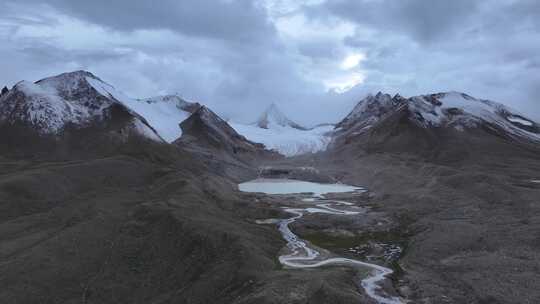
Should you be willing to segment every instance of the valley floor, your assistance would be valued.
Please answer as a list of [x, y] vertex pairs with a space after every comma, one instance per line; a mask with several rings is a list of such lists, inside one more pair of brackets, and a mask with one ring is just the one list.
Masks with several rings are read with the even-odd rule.
[[[213, 162], [203, 162], [187, 152], [171, 161], [164, 161], [163, 157], [120, 154], [97, 158], [68, 161], [26, 161], [5, 157], [0, 160], [0, 282], [2, 303], [375, 303], [357, 283], [368, 274], [345, 267], [327, 267], [311, 269], [290, 269], [282, 267], [278, 257], [284, 254], [286, 243], [274, 225], [261, 225], [259, 220], [292, 217], [280, 207], [289, 206], [294, 197], [279, 197], [238, 192], [236, 183], [257, 177], [257, 167], [239, 169], [234, 179], [223, 175], [223, 170]], [[354, 205], [370, 210], [365, 215], [347, 217], [321, 213], [308, 214], [290, 225], [290, 230], [329, 255], [368, 261], [391, 268], [396, 272], [384, 287], [389, 293], [407, 298], [416, 303], [539, 303], [540, 293], [537, 284], [540, 280], [540, 186], [537, 182], [540, 162], [533, 158], [493, 159], [455, 164], [439, 164], [401, 155], [374, 153], [347, 158], [322, 154], [259, 163], [266, 168], [258, 173], [270, 177], [285, 177], [325, 182], [336, 181], [367, 187], [370, 191], [353, 198], [347, 197]], [[339, 201], [344, 196], [336, 195], [331, 198]]]
[[[540, 303], [540, 293], [536, 287], [540, 279], [540, 233], [540, 186], [531, 180], [540, 172], [540, 162], [537, 156], [525, 156], [508, 159], [486, 156], [481, 160], [473, 160], [456, 163], [440, 163], [430, 162], [414, 157], [384, 153], [362, 154], [351, 160], [330, 156], [301, 157], [283, 162], [277, 166], [312, 166], [317, 168], [320, 174], [330, 175], [345, 183], [365, 185], [370, 189], [373, 196], [370, 201], [373, 209], [387, 215], [399, 229], [400, 234], [392, 236], [395, 242], [403, 241], [404, 249], [398, 263], [400, 271], [396, 279], [396, 287], [416, 303]], [[327, 240], [333, 233], [329, 232], [321, 236]], [[351, 239], [363, 234], [348, 233]]]

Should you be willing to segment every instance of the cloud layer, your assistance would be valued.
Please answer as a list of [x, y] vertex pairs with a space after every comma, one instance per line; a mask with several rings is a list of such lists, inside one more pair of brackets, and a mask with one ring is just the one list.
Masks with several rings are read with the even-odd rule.
[[275, 102], [295, 119], [306, 124], [336, 121], [367, 93], [382, 90], [407, 96], [442, 91], [456, 90], [505, 103], [540, 121], [540, 105], [537, 97], [540, 92], [540, 39], [540, 3], [533, 0], [452, 1], [392, 0], [256, 0], [159, 1], [159, 5], [148, 1], [71, 1], [65, 0], [23, 1], [6, 0], [0, 6], [0, 82], [9, 86], [22, 79], [33, 80], [74, 69], [87, 69], [129, 94], [138, 97], [169, 93], [175, 93], [206, 103], [228, 118], [244, 122], [254, 119], [268, 104]]

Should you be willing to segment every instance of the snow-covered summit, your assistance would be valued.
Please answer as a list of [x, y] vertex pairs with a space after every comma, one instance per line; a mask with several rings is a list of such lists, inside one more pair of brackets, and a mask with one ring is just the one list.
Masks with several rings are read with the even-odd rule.
[[378, 122], [398, 111], [407, 110], [409, 120], [421, 128], [452, 128], [461, 131], [472, 128], [485, 127], [491, 129], [496, 129], [500, 133], [507, 136], [524, 140], [540, 141], [540, 125], [514, 110], [497, 102], [475, 98], [461, 92], [445, 92], [435, 94], [415, 96], [410, 98], [404, 98], [398, 95], [392, 97], [387, 94], [379, 93], [375, 96], [371, 95], [360, 101], [350, 114], [335, 127], [337, 131], [349, 131], [354, 130], [355, 134], [361, 133], [369, 129]]
[[402, 96], [397, 95], [393, 98], [388, 94], [379, 92], [375, 95], [370, 94], [359, 102], [347, 116], [340, 122], [336, 126], [336, 128], [348, 128], [356, 124], [361, 123], [366, 126], [368, 126], [377, 121], [390, 112], [402, 101]]
[[540, 125], [516, 111], [502, 104], [490, 100], [478, 99], [463, 93], [455, 92], [442, 93], [412, 97], [408, 101], [408, 105], [411, 112], [414, 116], [415, 121], [421, 126], [426, 127], [450, 127], [460, 130], [485, 126], [492, 128], [496, 128], [506, 133], [507, 136], [528, 140], [540, 141]]
[[273, 103], [259, 116], [259, 117], [255, 124], [260, 128], [269, 129], [275, 126], [288, 127], [303, 130], [307, 129], [291, 120]]
[[32, 127], [42, 134], [57, 134], [68, 125], [76, 127], [86, 127], [93, 123], [99, 123], [109, 118], [110, 110], [113, 105], [118, 105], [126, 109], [133, 116], [127, 128], [154, 140], [161, 141], [160, 137], [141, 116], [131, 110], [108, 91], [116, 92], [113, 87], [87, 71], [75, 71], [43, 79], [36, 82], [21, 81], [5, 94], [0, 97], [0, 121], [10, 123], [23, 123]]

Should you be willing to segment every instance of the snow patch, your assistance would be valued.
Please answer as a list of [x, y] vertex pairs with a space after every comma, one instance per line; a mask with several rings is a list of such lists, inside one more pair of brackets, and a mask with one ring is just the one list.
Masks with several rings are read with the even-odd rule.
[[144, 117], [147, 121], [166, 141], [170, 143], [179, 138], [182, 134], [179, 124], [192, 114], [179, 108], [176, 103], [160, 101], [152, 103], [146, 101], [130, 99], [125, 101], [125, 104], [130, 108]]
[[28, 114], [32, 123], [36, 125], [45, 124], [44, 128], [52, 132], [58, 132], [67, 122], [76, 120], [72, 113], [72, 107], [68, 106], [67, 102], [57, 95], [53, 90], [47, 89], [33, 83], [25, 81], [22, 81], [16, 85], [16, 89], [24, 93], [27, 98]]
[[512, 122], [518, 123], [527, 126], [533, 126], [533, 123], [527, 120], [522, 119], [518, 117], [512, 116], [508, 116], [507, 119]]
[[182, 134], [179, 124], [192, 114], [181, 109], [182, 104], [180, 100], [170, 100], [165, 97], [155, 97], [144, 100], [131, 98], [107, 84], [89, 77], [87, 79], [91, 85], [103, 95], [112, 97], [123, 104], [131, 110], [144, 118], [156, 131], [163, 139], [170, 143], [179, 138]]

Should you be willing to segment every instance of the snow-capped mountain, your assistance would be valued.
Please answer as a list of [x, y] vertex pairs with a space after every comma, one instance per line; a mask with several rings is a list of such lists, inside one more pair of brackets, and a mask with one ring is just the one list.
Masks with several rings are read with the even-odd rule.
[[[120, 127], [159, 141], [173, 142], [182, 136], [182, 130], [179, 125], [200, 109], [201, 104], [188, 102], [176, 95], [170, 95], [139, 99], [131, 98], [89, 72], [77, 71], [43, 79], [34, 83], [22, 81], [9, 90], [3, 92], [0, 98], [0, 121], [10, 123], [23, 123], [30, 126], [42, 134], [61, 134], [66, 127], [83, 128], [91, 126], [101, 126], [105, 122], [111, 120], [111, 109], [119, 108], [128, 115], [128, 123]], [[206, 125], [220, 125], [215, 128], [206, 128], [216, 136], [231, 139], [237, 138], [236, 131], [252, 142], [263, 144], [266, 148], [275, 150], [284, 155], [288, 156], [324, 150], [330, 141], [330, 132], [333, 126], [327, 125], [307, 129], [289, 119], [273, 104], [264, 111], [255, 124], [246, 125], [240, 124], [232, 124], [231, 132], [227, 131], [229, 126], [226, 122], [212, 124], [208, 122]], [[206, 116], [199, 111], [200, 116], [219, 118], [216, 114]], [[227, 136], [221, 136], [224, 131]]]
[[526, 140], [540, 140], [540, 125], [532, 120], [512, 109], [499, 103], [487, 100], [477, 99], [463, 93], [453, 92], [435, 94], [413, 97], [409, 100], [409, 109], [413, 114], [415, 119], [421, 126], [428, 127], [450, 127], [460, 130], [478, 127], [484, 124], [487, 124], [494, 128], [499, 128], [510, 136], [514, 136]]
[[350, 114], [336, 126], [336, 137], [349, 137], [359, 135], [367, 132], [373, 127], [385, 121], [387, 117], [392, 117], [398, 112], [403, 113], [407, 120], [418, 127], [426, 129], [451, 129], [462, 132], [471, 129], [483, 128], [499, 135], [524, 142], [540, 142], [540, 125], [516, 111], [497, 102], [475, 98], [463, 93], [455, 92], [450, 92], [404, 98], [398, 95], [393, 97], [379, 92], [376, 96], [371, 95], [360, 101]]
[[254, 124], [260, 128], [268, 129], [276, 126], [293, 128], [301, 130], [305, 130], [307, 129], [291, 120], [273, 103], [259, 116], [259, 118]]
[[87, 71], [75, 71], [77, 72], [66, 73], [40, 80], [34, 83], [23, 81], [19, 82], [10, 90], [0, 96], [0, 122], [10, 124], [21, 123], [31, 127], [41, 134], [58, 134], [68, 126], [78, 128], [86, 127], [109, 119], [113, 110], [120, 109], [126, 112], [130, 117], [129, 122], [122, 128], [128, 131], [132, 131], [156, 141], [162, 141], [162, 139], [143, 117], [132, 110], [114, 95], [120, 95], [113, 87]]
[[[495, 135], [524, 143], [540, 143], [540, 124], [501, 104], [491, 101], [475, 98], [462, 93], [450, 92], [418, 96], [407, 98], [380, 93], [366, 97], [337, 125], [326, 124], [307, 129], [292, 121], [274, 104], [268, 107], [254, 124], [227, 123], [214, 113], [197, 103], [188, 102], [177, 95], [169, 95], [140, 99], [132, 99], [92, 74], [84, 71], [77, 71], [43, 79], [33, 83], [22, 80], [9, 90], [2, 90], [0, 94], [0, 124], [21, 124], [29, 126], [43, 134], [61, 134], [67, 128], [81, 128], [104, 125], [113, 120], [113, 113], [121, 111], [122, 123], [111, 124], [121, 134], [133, 132], [160, 142], [165, 141], [171, 143], [182, 136], [181, 124], [194, 134], [194, 128], [204, 126], [208, 142], [219, 143], [234, 150], [250, 150], [249, 146], [259, 142], [266, 148], [287, 156], [325, 151], [330, 143], [336, 144], [353, 141], [359, 136], [373, 133], [374, 129], [387, 137], [395, 137], [402, 133], [401, 124], [393, 122], [383, 132], [380, 126], [393, 119], [405, 120], [408, 126], [430, 131], [429, 136], [436, 137], [439, 130], [450, 130], [463, 133], [469, 130], [483, 130]], [[382, 137], [371, 136], [371, 142]], [[415, 130], [410, 133], [420, 137]], [[230, 145], [224, 144], [227, 140], [231, 141]], [[195, 117], [187, 122], [197, 112]]]
[[267, 149], [274, 150], [285, 156], [292, 156], [307, 153], [313, 153], [325, 150], [331, 139], [330, 134], [334, 125], [323, 125], [310, 129], [305, 128], [287, 118], [285, 114], [273, 103], [262, 113], [256, 123], [252, 124], [247, 124], [231, 123], [231, 126], [240, 134], [246, 137], [251, 141], [264, 144]]

